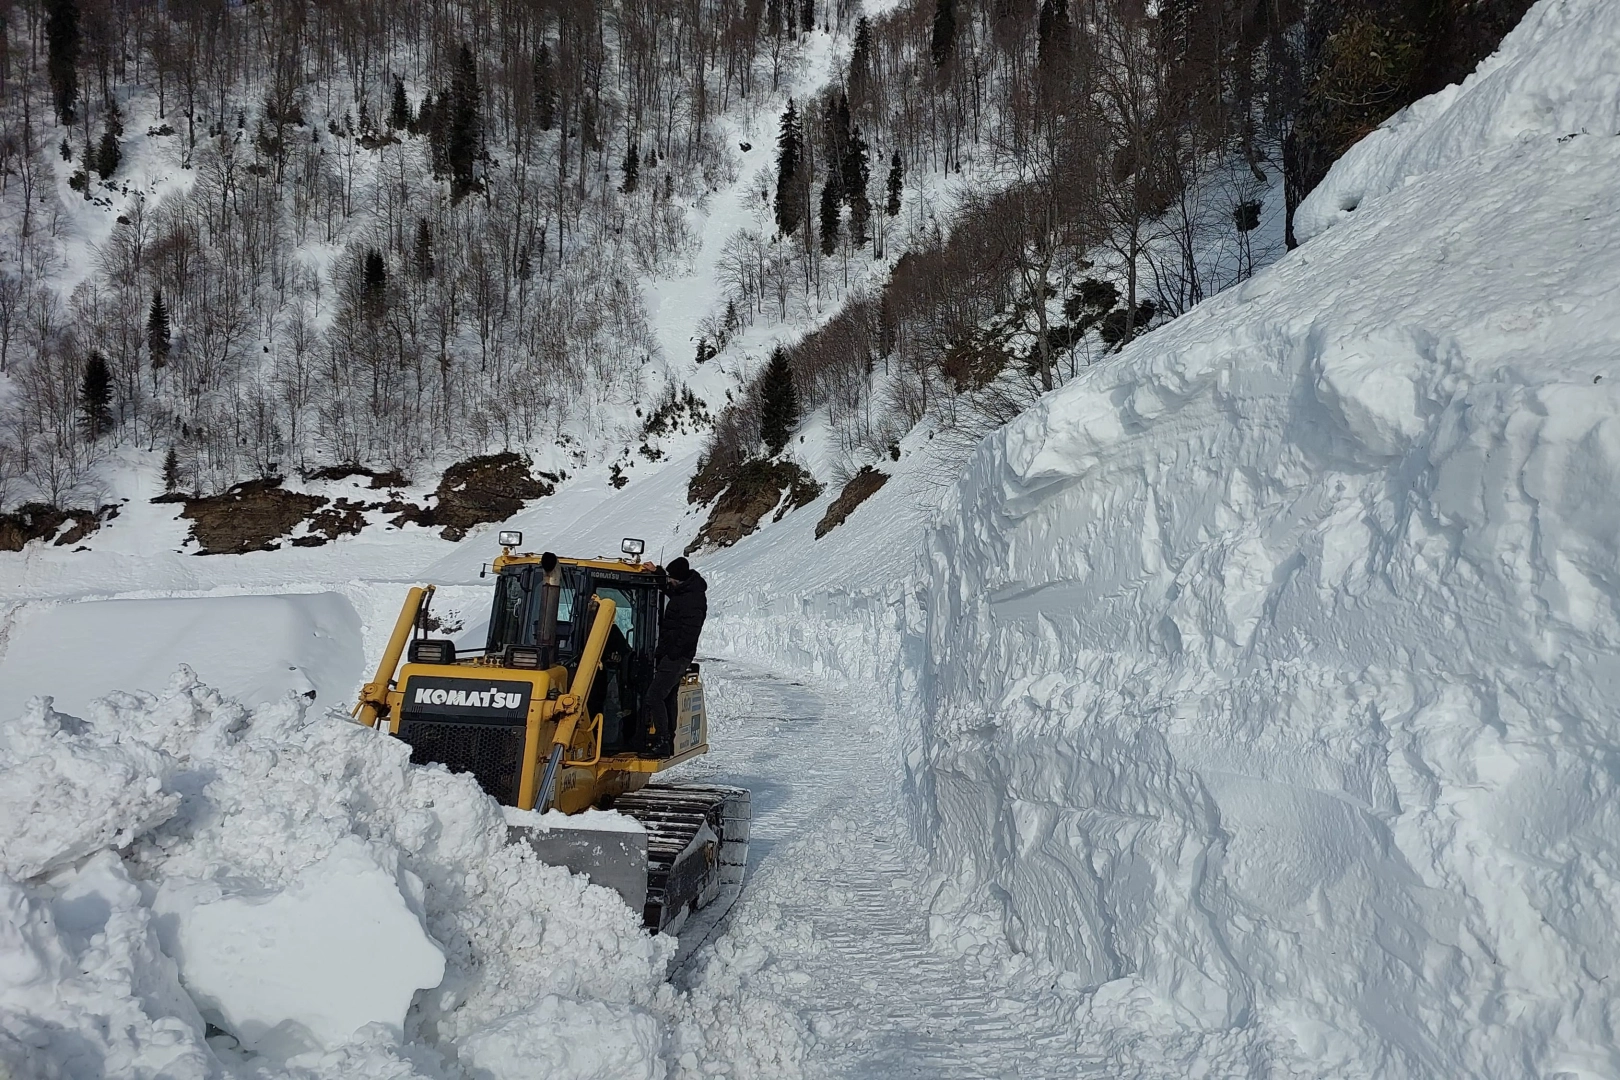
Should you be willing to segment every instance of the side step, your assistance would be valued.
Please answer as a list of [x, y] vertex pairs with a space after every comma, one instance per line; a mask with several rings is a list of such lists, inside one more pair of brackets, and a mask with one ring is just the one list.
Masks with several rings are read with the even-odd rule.
[[612, 808], [640, 822], [646, 831], [647, 863], [644, 926], [655, 932], [677, 933], [690, 915], [725, 892], [734, 896], [742, 881], [746, 867], [751, 812], [749, 792], [744, 789], [706, 785], [650, 785], [618, 797]]

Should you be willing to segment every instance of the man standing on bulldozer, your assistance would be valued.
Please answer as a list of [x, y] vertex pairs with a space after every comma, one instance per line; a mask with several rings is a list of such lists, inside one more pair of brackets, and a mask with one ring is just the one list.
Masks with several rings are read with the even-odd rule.
[[660, 754], [669, 754], [673, 744], [673, 695], [696, 655], [699, 638], [707, 613], [706, 580], [692, 568], [684, 557], [677, 557], [664, 568], [666, 600], [659, 621], [654, 672], [647, 694], [647, 737], [652, 748]]

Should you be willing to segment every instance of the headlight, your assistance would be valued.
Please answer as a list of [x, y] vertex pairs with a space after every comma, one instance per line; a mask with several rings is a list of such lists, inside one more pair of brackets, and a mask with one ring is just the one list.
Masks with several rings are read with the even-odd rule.
[[502, 665], [509, 668], [530, 669], [538, 669], [540, 665], [540, 650], [533, 647], [514, 645], [510, 645], [506, 648], [502, 661]]
[[522, 531], [500, 531], [498, 534], [498, 542], [501, 547], [514, 548], [522, 545], [523, 535]]
[[621, 544], [621, 550], [624, 554], [632, 556], [639, 556], [645, 551], [645, 544], [642, 539], [632, 538], [624, 538]]
[[444, 665], [454, 664], [457, 659], [453, 642], [442, 639], [424, 639], [414, 639], [409, 645], [408, 660], [412, 663]]

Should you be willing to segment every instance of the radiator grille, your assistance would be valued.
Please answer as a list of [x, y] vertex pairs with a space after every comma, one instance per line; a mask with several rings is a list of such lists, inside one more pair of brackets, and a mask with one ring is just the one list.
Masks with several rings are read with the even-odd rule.
[[495, 725], [406, 719], [400, 725], [399, 736], [411, 746], [411, 761], [418, 764], [441, 763], [454, 772], [471, 772], [484, 790], [504, 805], [515, 805], [520, 781], [525, 732], [524, 726], [507, 724]]

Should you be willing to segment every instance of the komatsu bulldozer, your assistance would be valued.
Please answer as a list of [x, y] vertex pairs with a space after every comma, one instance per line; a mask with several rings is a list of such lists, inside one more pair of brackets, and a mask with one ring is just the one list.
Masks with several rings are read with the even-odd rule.
[[[489, 630], [481, 649], [431, 635], [433, 585], [411, 588], [376, 673], [363, 688], [353, 714], [360, 723], [385, 729], [411, 746], [411, 761], [472, 773], [487, 794], [518, 811], [555, 811], [580, 817], [559, 825], [556, 815], [508, 814], [510, 839], [530, 843], [544, 860], [566, 866], [620, 892], [652, 931], [678, 932], [691, 913], [740, 886], [746, 862], [750, 810], [747, 790], [707, 785], [650, 783], [655, 774], [707, 752], [707, 722], [700, 668], [693, 663], [673, 695], [673, 731], [655, 732], [648, 723], [647, 690], [652, 678], [665, 576], [660, 568], [641, 561], [642, 541], [625, 539], [621, 558], [561, 558], [552, 553], [519, 553], [521, 532], [500, 532]], [[639, 822], [641, 829], [601, 827], [589, 810], [615, 810]]]

